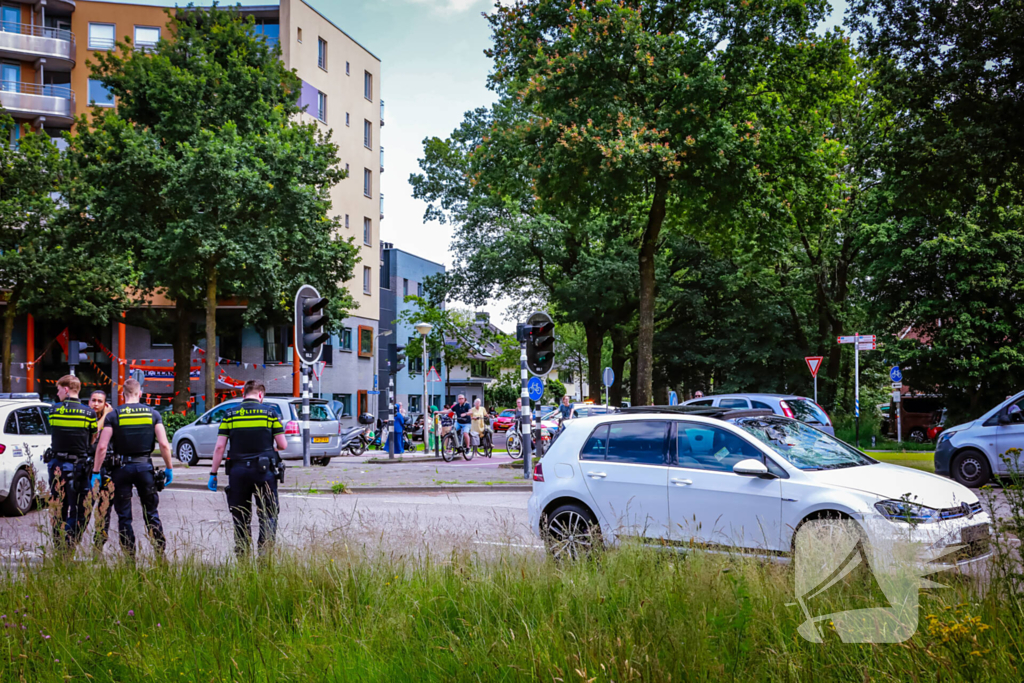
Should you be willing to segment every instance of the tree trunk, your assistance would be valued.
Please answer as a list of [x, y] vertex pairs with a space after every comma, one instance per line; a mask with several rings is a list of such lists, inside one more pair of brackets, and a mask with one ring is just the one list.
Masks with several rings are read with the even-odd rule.
[[15, 306], [13, 300], [9, 300], [5, 307], [2, 346], [2, 391], [11, 393], [12, 389], [11, 369], [12, 363], [11, 349], [15, 317]]
[[174, 347], [174, 384], [173, 411], [183, 413], [187, 411], [191, 385], [191, 338], [190, 331], [192, 320], [192, 308], [179, 296], [175, 304], [176, 309], [177, 325]]
[[205, 376], [206, 405], [207, 409], [216, 405], [216, 374], [218, 361], [217, 357], [216, 334], [217, 279], [217, 272], [215, 267], [211, 266], [207, 270], [207, 286], [205, 306], [206, 371]]
[[639, 260], [640, 289], [639, 296], [639, 324], [638, 347], [636, 373], [637, 377], [637, 391], [632, 405], [650, 405], [652, 398], [654, 317], [655, 307], [656, 269], [655, 259], [657, 247], [666, 212], [667, 180], [659, 176], [655, 181], [654, 195], [648, 217], [648, 222], [641, 237]]
[[635, 398], [637, 395], [637, 374], [636, 370], [638, 349], [634, 348], [630, 362], [631, 366], [630, 381], [630, 399], [631, 405], [637, 405]]
[[589, 392], [588, 398], [596, 403], [602, 402], [601, 388], [602, 374], [601, 360], [604, 335], [604, 330], [592, 323], [586, 323], [584, 327], [586, 336]]
[[620, 331], [613, 330], [611, 334], [612, 344], [612, 362], [611, 366], [615, 376], [615, 381], [609, 391], [609, 401], [612, 406], [620, 406], [622, 402], [623, 396], [624, 370], [627, 357], [626, 341], [624, 334]]

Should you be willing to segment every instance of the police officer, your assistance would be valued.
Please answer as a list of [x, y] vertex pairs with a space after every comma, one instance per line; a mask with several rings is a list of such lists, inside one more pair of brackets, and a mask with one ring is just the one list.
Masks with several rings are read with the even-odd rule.
[[119, 535], [123, 552], [134, 559], [136, 541], [132, 523], [132, 486], [138, 490], [146, 527], [158, 554], [163, 554], [165, 538], [158, 512], [159, 497], [156, 489], [155, 472], [151, 458], [155, 443], [159, 444], [160, 452], [166, 467], [164, 474], [169, 485], [173, 478], [170, 446], [160, 414], [148, 406], [139, 403], [141, 387], [135, 379], [127, 379], [123, 386], [125, 403], [107, 415], [96, 448], [92, 470], [92, 486], [99, 484], [108, 444], [112, 441], [116, 461], [109, 473], [114, 486], [114, 508], [118, 516]]
[[[112, 489], [111, 474], [111, 468], [113, 464], [112, 454], [112, 444], [109, 444], [107, 453], [108, 457], [104, 461], [101, 470], [101, 489], [93, 501], [96, 506], [94, 532], [94, 546], [96, 550], [101, 551], [107, 539], [113, 508], [109, 493]], [[97, 431], [93, 437], [92, 445], [94, 448], [105, 425], [105, 417], [114, 410], [107, 401], [107, 394], [102, 390], [96, 390], [91, 393], [88, 405], [97, 415]], [[93, 485], [89, 487], [95, 492], [97, 486]], [[110, 491], [103, 490], [110, 486]]]
[[226, 467], [229, 483], [226, 492], [234, 529], [236, 554], [242, 556], [251, 549], [251, 533], [250, 529], [252, 500], [255, 495], [260, 529], [258, 547], [262, 554], [275, 539], [278, 517], [278, 498], [275, 471], [279, 460], [273, 449], [284, 450], [287, 446], [283, 427], [277, 414], [271, 407], [262, 404], [266, 387], [258, 380], [248, 380], [243, 389], [243, 401], [227, 411], [220, 425], [208, 485], [209, 490], [217, 491], [217, 472], [226, 448], [230, 442]]
[[88, 520], [85, 508], [85, 501], [88, 491], [89, 455], [91, 451], [92, 439], [97, 427], [97, 420], [95, 412], [79, 400], [81, 381], [73, 375], [66, 375], [57, 381], [57, 393], [60, 402], [53, 406], [49, 419], [51, 430], [51, 449], [52, 457], [48, 465], [49, 478], [52, 498], [60, 502], [60, 520], [53, 519], [54, 543], [60, 551], [71, 551], [79, 540]]

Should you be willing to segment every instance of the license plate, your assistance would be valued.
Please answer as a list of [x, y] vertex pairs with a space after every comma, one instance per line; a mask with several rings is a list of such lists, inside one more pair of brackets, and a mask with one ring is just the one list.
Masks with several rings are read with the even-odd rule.
[[961, 530], [961, 542], [965, 544], [990, 539], [990, 530], [988, 524], [980, 524], [973, 526], [967, 527]]
[[329, 437], [313, 437], [312, 440], [313, 443], [329, 443]]

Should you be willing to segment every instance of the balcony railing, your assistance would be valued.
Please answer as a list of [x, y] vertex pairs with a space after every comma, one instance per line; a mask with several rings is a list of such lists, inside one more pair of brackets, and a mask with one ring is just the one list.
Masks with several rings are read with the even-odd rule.
[[11, 113], [17, 113], [29, 116], [47, 116], [71, 119], [75, 113], [75, 96], [69, 85], [38, 84], [13, 81], [0, 81], [0, 104]]
[[383, 220], [384, 218], [384, 193], [380, 193], [380, 219]]
[[383, 173], [384, 171], [384, 148], [382, 145], [380, 148], [380, 172]]
[[74, 62], [76, 53], [74, 35], [71, 31], [57, 28], [8, 22], [0, 22], [0, 52], [31, 55], [35, 57], [49, 57]]
[[384, 127], [385, 123], [384, 117], [385, 109], [385, 105], [384, 100], [380, 100], [380, 126]]

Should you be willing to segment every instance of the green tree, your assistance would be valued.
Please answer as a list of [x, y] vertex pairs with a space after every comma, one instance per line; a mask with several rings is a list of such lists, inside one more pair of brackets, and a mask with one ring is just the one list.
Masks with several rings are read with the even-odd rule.
[[838, 35], [818, 36], [812, 32], [829, 7], [825, 1], [767, 0], [753, 3], [693, 2], [538, 0], [499, 7], [489, 18], [493, 31], [491, 88], [520, 101], [531, 117], [522, 125], [503, 131], [533, 153], [529, 162], [536, 167], [535, 193], [541, 210], [573, 211], [579, 219], [591, 216], [596, 209], [622, 215], [641, 206], [644, 218], [638, 237], [639, 298], [635, 404], [651, 402], [657, 255], [664, 225], [684, 225], [687, 217], [721, 214], [723, 230], [733, 209], [758, 181], [757, 146], [766, 130], [759, 120], [766, 112], [789, 105], [794, 93], [805, 98], [805, 74], [828, 67], [846, 49]]
[[[2, 346], [2, 385], [5, 392], [11, 391], [11, 347], [15, 317], [24, 313], [72, 322], [76, 320], [105, 323], [126, 305], [124, 289], [132, 283], [132, 272], [126, 260], [108, 248], [92, 249], [87, 246], [98, 228], [93, 223], [75, 225], [59, 213], [52, 196], [66, 188], [66, 166], [56, 146], [45, 132], [33, 132], [26, 126], [20, 126], [17, 145], [0, 144], [0, 286], [5, 301]], [[0, 139], [10, 140], [16, 124], [7, 114], [0, 114]]]
[[179, 330], [175, 345], [175, 410], [183, 410], [188, 397], [191, 319], [195, 311], [205, 308], [206, 394], [211, 405], [215, 401], [217, 301], [223, 296], [247, 300], [247, 322], [285, 320], [299, 282], [309, 282], [330, 299], [329, 327], [335, 330], [354, 303], [342, 283], [351, 278], [356, 248], [340, 238], [338, 220], [330, 215], [329, 189], [345, 177], [334, 144], [313, 125], [298, 122], [300, 79], [282, 65], [279, 45], [270, 45], [254, 32], [252, 18], [242, 18], [236, 10], [190, 8], [170, 16], [170, 40], [161, 40], [154, 50], [136, 51], [126, 42], [110, 53], [98, 53], [91, 72], [116, 96], [117, 110], [96, 111], [90, 126], [83, 118], [69, 153], [77, 177], [67, 200], [79, 214], [102, 222], [106, 240], [130, 252], [143, 275], [143, 292], [163, 292], [176, 302]]
[[567, 391], [565, 385], [559, 379], [550, 377], [545, 380], [545, 386], [541, 401], [544, 403], [560, 403], [563, 397], [567, 395]]

